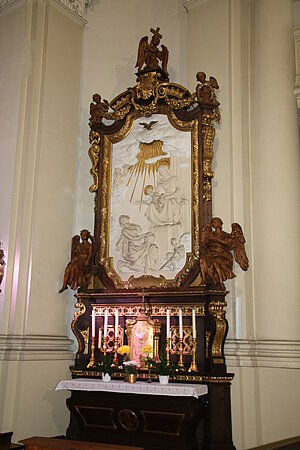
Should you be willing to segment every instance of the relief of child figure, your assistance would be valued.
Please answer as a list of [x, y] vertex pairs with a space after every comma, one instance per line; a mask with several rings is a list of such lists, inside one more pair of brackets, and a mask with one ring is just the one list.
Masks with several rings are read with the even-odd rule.
[[172, 238], [171, 240], [171, 244], [173, 247], [173, 252], [167, 252], [166, 255], [166, 260], [164, 264], [162, 265], [160, 269], [167, 268], [173, 271], [182, 267], [185, 260], [186, 252], [185, 247], [183, 244], [179, 244], [179, 243], [176, 238]]
[[162, 205], [162, 204], [160, 205], [161, 201], [160, 203], [161, 194], [160, 194], [156, 191], [154, 191], [154, 189], [152, 185], [147, 185], [144, 189], [144, 194], [147, 196], [149, 196], [149, 200], [145, 203], [150, 204], [156, 205], [155, 206], [158, 210], [161, 209]]
[[121, 167], [116, 167], [114, 170], [113, 182], [112, 187], [113, 191], [113, 195], [120, 195], [123, 193], [126, 183], [126, 179], [129, 172], [129, 167], [128, 165], [124, 165]]

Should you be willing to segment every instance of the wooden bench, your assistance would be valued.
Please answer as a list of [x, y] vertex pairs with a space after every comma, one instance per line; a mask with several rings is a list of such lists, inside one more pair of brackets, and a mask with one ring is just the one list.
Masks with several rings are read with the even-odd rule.
[[24, 439], [21, 441], [25, 446], [25, 450], [41, 450], [45, 449], [60, 450], [62, 449], [67, 450], [143, 450], [143, 447], [136, 447], [111, 444], [100, 443], [79, 441], [59, 439], [52, 438], [38, 437], [31, 437], [33, 438]]

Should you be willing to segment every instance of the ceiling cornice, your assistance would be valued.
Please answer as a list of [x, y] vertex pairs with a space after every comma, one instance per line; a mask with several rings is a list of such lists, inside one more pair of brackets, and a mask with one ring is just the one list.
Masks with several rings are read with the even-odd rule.
[[[61, 6], [64, 10], [72, 15], [72, 17], [80, 21], [81, 23], [85, 24], [88, 22], [85, 18], [85, 8], [91, 4], [92, 0], [45, 0], [46, 2], [49, 1], [54, 3], [59, 6]], [[0, 14], [21, 1], [22, 0], [0, 0]]]

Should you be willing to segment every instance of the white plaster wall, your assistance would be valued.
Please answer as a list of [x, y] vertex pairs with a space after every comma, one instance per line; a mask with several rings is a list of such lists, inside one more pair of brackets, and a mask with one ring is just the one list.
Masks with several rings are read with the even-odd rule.
[[299, 408], [300, 400], [299, 377], [299, 370], [287, 369], [281, 369], [250, 367], [229, 367], [228, 370], [235, 373], [235, 377], [232, 383], [231, 391], [233, 440], [237, 450], [243, 450], [278, 441], [299, 435]]
[[293, 3], [293, 18], [294, 26], [296, 26], [300, 24], [300, 1], [298, 0], [294, 0]]
[[[248, 25], [247, 12], [247, 2], [233, 2], [229, 0], [210, 0], [196, 3], [194, 7], [189, 7], [188, 22], [188, 86], [191, 92], [195, 89], [197, 71], [204, 71], [208, 78], [213, 75], [218, 81], [217, 99], [220, 103], [221, 121], [220, 125], [216, 125], [216, 134], [214, 146], [214, 160], [213, 165], [214, 177], [212, 182], [213, 190], [213, 215], [222, 218], [225, 231], [230, 231], [232, 222], [239, 222], [243, 228], [246, 239], [246, 251], [251, 260], [250, 184], [248, 142], [249, 138], [248, 121], [248, 77], [247, 54], [248, 50], [247, 29]], [[226, 286], [230, 292], [227, 298], [228, 306], [227, 313], [229, 324], [229, 337], [235, 337], [237, 331], [235, 315], [237, 298], [241, 308], [241, 319], [238, 324], [239, 338], [253, 337], [254, 333], [253, 316], [253, 297], [251, 284], [252, 264], [246, 275], [236, 264], [235, 271], [237, 276], [232, 282], [227, 281]]]
[[[0, 241], [5, 253], [5, 261], [7, 261], [9, 242], [9, 234], [13, 189], [15, 161], [18, 129], [21, 85], [23, 62], [25, 27], [24, 2], [22, 1], [5, 11], [0, 16], [0, 96], [1, 100], [0, 105], [0, 178], [1, 182], [0, 209]], [[1, 323], [5, 285], [5, 277], [1, 286], [2, 291], [0, 294], [0, 327]]]
[[69, 393], [65, 391], [55, 391], [55, 387], [60, 379], [65, 379], [69, 378], [69, 367], [70, 361], [53, 361], [50, 357], [49, 361], [5, 361], [1, 362], [0, 378], [0, 397], [1, 401], [0, 416], [0, 432], [14, 431], [13, 442], [34, 436], [43, 436], [48, 437], [61, 435], [65, 434], [69, 421], [69, 414], [65, 403]]
[[[9, 258], [0, 342], [0, 432], [13, 430], [15, 440], [35, 435], [53, 436], [65, 433], [69, 417], [65, 403], [66, 392], [62, 394], [54, 392], [55, 386], [60, 379], [70, 376], [69, 367], [73, 360], [72, 355], [68, 350], [69, 341], [66, 337], [66, 323], [67, 295], [59, 295], [58, 291], [63, 277], [72, 229], [74, 197], [80, 80], [82, 29], [82, 22], [57, 3], [45, 0], [29, 0], [20, 12], [12, 7], [5, 12], [1, 8], [1, 22], [9, 12], [13, 16], [9, 23], [3, 22], [6, 32], [6, 39], [14, 34], [12, 27], [25, 31], [19, 38], [24, 46], [24, 61], [20, 58], [22, 65], [22, 89], [15, 93], [20, 97], [12, 97], [17, 106], [20, 98], [20, 115], [12, 114], [8, 120], [15, 124], [14, 134], [18, 133], [16, 157], [12, 194], [10, 227]], [[11, 42], [6, 42], [7, 51], [14, 55], [16, 51]], [[19, 41], [13, 42], [20, 54]], [[5, 77], [11, 76], [11, 69]]]
[[[281, 20], [288, 15], [291, 2], [285, 1], [207, 0], [191, 3], [188, 24], [188, 87], [193, 90], [196, 71], [201, 70], [217, 78], [220, 88], [217, 95], [221, 105], [222, 122], [216, 133], [215, 148], [213, 214], [221, 217], [224, 221], [224, 229], [229, 231], [231, 222], [236, 221], [242, 224], [247, 241], [246, 248], [250, 261], [250, 268], [246, 274], [236, 270], [237, 278], [227, 286], [231, 292], [227, 297], [228, 304], [229, 337], [235, 337], [234, 305], [236, 296], [241, 298], [242, 312], [242, 339], [236, 346], [235, 365], [228, 364], [228, 370], [236, 374], [232, 384], [233, 439], [237, 450], [242, 450], [294, 436], [299, 434], [299, 351], [294, 351], [296, 369], [284, 369], [292, 366], [293, 353], [283, 341], [269, 354], [270, 364], [269, 368], [264, 367], [264, 355], [267, 350], [266, 342], [261, 344], [263, 351], [257, 351], [260, 344], [254, 339], [263, 338], [275, 343], [274, 339], [290, 339], [299, 350], [296, 322], [299, 318], [299, 302], [295, 301], [297, 294], [297, 276], [294, 272], [293, 281], [284, 286], [289, 274], [285, 272], [286, 267], [290, 273], [299, 268], [299, 258], [289, 258], [289, 263], [281, 264], [293, 245], [293, 255], [297, 253], [298, 240], [293, 238], [294, 244], [283, 243], [281, 220], [286, 217], [293, 218], [295, 225], [299, 224], [295, 207], [300, 202], [287, 193], [283, 202], [278, 200], [284, 191], [277, 194], [278, 180], [291, 179], [280, 185], [295, 187], [295, 192], [299, 192], [299, 175], [294, 175], [299, 168], [299, 161], [289, 152], [294, 149], [295, 128], [292, 102], [288, 101], [291, 93], [290, 79], [293, 74], [293, 61], [289, 49], [284, 48], [290, 37], [290, 27], [282, 25]], [[252, 7], [260, 8], [264, 4], [270, 14], [262, 17], [258, 11], [262, 30], [274, 30], [274, 37], [258, 36], [253, 24]], [[253, 222], [268, 208], [276, 212], [281, 218], [273, 219], [277, 226], [269, 230], [267, 218], [261, 224], [259, 233], [253, 229]], [[271, 116], [279, 111], [277, 92], [284, 92], [285, 120], [275, 126], [275, 119], [267, 132], [265, 127]], [[267, 52], [260, 58], [263, 65], [269, 57], [279, 67], [266, 69], [257, 79], [253, 77], [253, 68], [257, 69], [257, 49]], [[259, 149], [255, 145], [258, 131], [252, 127], [254, 119], [264, 128], [265, 143]], [[285, 149], [285, 161], [277, 162], [279, 130], [286, 134], [284, 144], [280, 147]], [[258, 195], [256, 203], [253, 202], [253, 193], [257, 192], [257, 183], [264, 183], [270, 194], [268, 198]], [[254, 278], [254, 267], [259, 268], [266, 292], [262, 297]], [[253, 156], [256, 151], [261, 156], [268, 155], [265, 161], [259, 165], [261, 172], [254, 171]], [[266, 86], [270, 87], [270, 97], [274, 103], [264, 101], [265, 110], [259, 107], [254, 108], [264, 96]], [[288, 72], [285, 87], [273, 84], [278, 74], [282, 74]], [[273, 250], [261, 266], [262, 256], [266, 254], [265, 245], [267, 238]], [[272, 275], [267, 281], [266, 267], [272, 268], [280, 266], [280, 274], [274, 270]], [[244, 367], [243, 349], [247, 346], [248, 367]], [[253, 257], [254, 241], [256, 246], [256, 261]], [[282, 172], [272, 179], [277, 168]], [[261, 86], [260, 96], [254, 90]], [[286, 161], [294, 167], [287, 169]], [[285, 222], [290, 234], [292, 228]], [[282, 294], [289, 300], [282, 301]], [[278, 349], [283, 346], [282, 356]], [[262, 307], [267, 311], [262, 316]], [[253, 48], [257, 38], [257, 48]], [[281, 24], [274, 28], [276, 22]]]
[[87, 17], [88, 23], [84, 30], [81, 89], [80, 114], [80, 124], [78, 140], [77, 169], [77, 180], [75, 204], [74, 233], [86, 227], [92, 232], [94, 222], [93, 207], [94, 195], [89, 193], [89, 186], [94, 182], [89, 173], [91, 165], [88, 155], [89, 139], [89, 107], [93, 94], [97, 92], [104, 98], [110, 101], [117, 95], [136, 83], [135, 68], [139, 40], [145, 35], [152, 36], [149, 29], [159, 27], [163, 36], [162, 43], [168, 47], [170, 53], [168, 68], [171, 81], [181, 84], [186, 85], [187, 63], [187, 15], [182, 0], [141, 0], [103, 0], [92, 2], [87, 11]]

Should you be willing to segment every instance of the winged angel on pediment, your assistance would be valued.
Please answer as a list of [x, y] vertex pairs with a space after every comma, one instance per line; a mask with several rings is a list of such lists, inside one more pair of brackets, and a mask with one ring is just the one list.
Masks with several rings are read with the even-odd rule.
[[148, 37], [146, 36], [141, 39], [139, 44], [137, 60], [136, 66], [140, 72], [144, 65], [144, 70], [149, 70], [158, 69], [159, 67], [158, 61], [160, 60], [162, 63], [162, 69], [168, 77], [167, 66], [169, 53], [167, 47], [161, 44], [161, 50], [159, 50], [158, 46], [163, 35], [159, 34], [160, 28], [156, 28], [155, 31], [152, 27], [150, 30], [153, 34], [153, 35], [149, 44]]
[[200, 260], [201, 285], [206, 285], [208, 282], [215, 286], [220, 286], [225, 289], [224, 283], [226, 280], [234, 278], [236, 276], [233, 271], [233, 258], [240, 266], [242, 270], [246, 271], [249, 266], [249, 261], [245, 251], [245, 240], [241, 226], [237, 223], [233, 223], [231, 233], [224, 232], [222, 229], [223, 222], [220, 218], [214, 217], [211, 222], [204, 225], [201, 232], [201, 241], [205, 249], [205, 254]]

